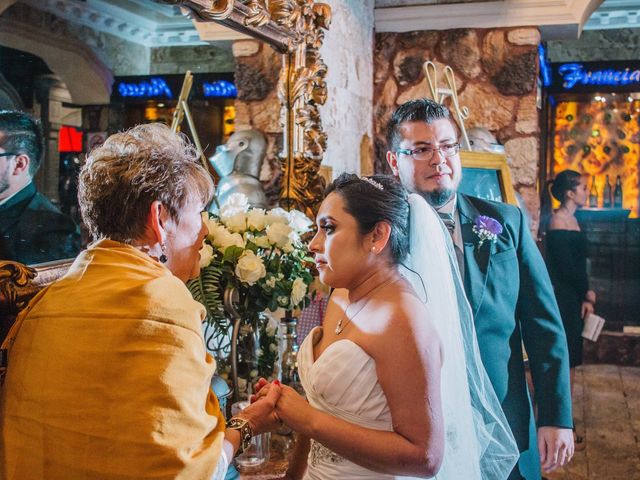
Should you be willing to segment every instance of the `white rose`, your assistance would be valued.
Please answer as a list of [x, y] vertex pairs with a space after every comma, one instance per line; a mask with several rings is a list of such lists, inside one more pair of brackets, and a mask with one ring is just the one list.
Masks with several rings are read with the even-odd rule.
[[243, 233], [247, 228], [247, 216], [244, 212], [240, 212], [225, 218], [224, 221], [225, 226], [232, 232]]
[[223, 218], [229, 217], [242, 212], [246, 212], [249, 206], [248, 199], [244, 194], [240, 193], [234, 193], [229, 196], [221, 207], [220, 210], [220, 216]]
[[258, 357], [262, 357], [264, 355], [264, 351], [261, 349], [257, 349], [256, 352], [256, 356]]
[[254, 244], [260, 248], [269, 248], [271, 247], [271, 243], [269, 241], [268, 237], [265, 235], [255, 235], [257, 236], [253, 236], [252, 241]]
[[292, 285], [291, 300], [291, 305], [295, 307], [301, 303], [305, 296], [307, 292], [307, 286], [302, 279], [298, 277], [294, 280]]
[[281, 296], [277, 297], [278, 304], [282, 307], [287, 307], [289, 303], [289, 299], [285, 296]]
[[221, 227], [224, 228], [219, 224], [215, 218], [210, 218], [207, 213], [208, 212], [202, 212], [202, 218], [207, 228], [208, 236], [213, 236], [216, 231]]
[[290, 242], [288, 243], [282, 247], [282, 249], [284, 253], [290, 253], [294, 251], [294, 247], [292, 242]]
[[289, 217], [287, 211], [279, 207], [278, 207], [271, 210], [267, 213], [266, 224], [270, 225], [278, 223], [283, 223], [285, 224], [289, 222]]
[[265, 329], [266, 332], [269, 337], [273, 337], [275, 336], [277, 331], [277, 327], [274, 327], [270, 325], [267, 325]]
[[269, 346], [269, 350], [274, 353], [277, 352], [278, 348], [277, 344], [271, 343]]
[[262, 278], [266, 276], [266, 270], [264, 265], [262, 259], [255, 255], [251, 250], [247, 250], [241, 256], [235, 269], [236, 276], [243, 282], [252, 285]]
[[220, 243], [220, 238], [230, 234], [230, 232], [222, 225], [218, 223], [212, 219], [207, 223], [208, 233], [207, 237], [211, 242], [214, 246], [218, 247]]
[[254, 369], [255, 370], [251, 370], [250, 375], [251, 378], [256, 378], [258, 375], [258, 370]]
[[209, 266], [214, 256], [213, 247], [207, 243], [203, 241], [202, 247], [200, 250], [200, 269], [204, 268]]
[[259, 231], [263, 230], [266, 225], [267, 217], [263, 209], [254, 208], [250, 210], [247, 214], [247, 220], [248, 228], [252, 230]]
[[312, 224], [312, 222], [308, 217], [298, 210], [293, 210], [288, 212], [289, 220], [289, 224], [296, 232], [300, 234], [305, 233], [309, 231]]
[[276, 282], [276, 278], [272, 276], [271, 276], [265, 283], [267, 287], [271, 288], [271, 289], [275, 288]]
[[231, 233], [226, 230], [220, 230], [218, 234], [213, 238], [213, 243], [223, 254], [228, 246], [237, 246], [243, 248], [246, 246], [242, 237], [239, 233]]
[[245, 392], [247, 389], [247, 384], [248, 386], [247, 380], [242, 378], [238, 378], [237, 382], [238, 384], [238, 388], [239, 392]]
[[290, 235], [293, 231], [289, 225], [281, 223], [275, 223], [268, 226], [267, 231], [267, 236], [270, 242], [281, 248], [291, 243]]

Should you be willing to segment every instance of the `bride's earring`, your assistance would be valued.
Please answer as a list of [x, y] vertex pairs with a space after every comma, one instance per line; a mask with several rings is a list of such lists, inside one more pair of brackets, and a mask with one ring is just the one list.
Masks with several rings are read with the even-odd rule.
[[371, 251], [375, 256], [378, 252], [377, 247], [373, 246], [372, 248], [371, 246]]
[[162, 253], [159, 258], [159, 261], [164, 264], [165, 263], [168, 261], [168, 258], [166, 254], [166, 244], [162, 242], [161, 247]]

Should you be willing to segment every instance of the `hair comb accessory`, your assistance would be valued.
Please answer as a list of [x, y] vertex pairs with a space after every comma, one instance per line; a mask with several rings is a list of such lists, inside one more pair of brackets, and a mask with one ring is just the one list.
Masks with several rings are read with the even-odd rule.
[[372, 186], [381, 191], [384, 191], [384, 188], [382, 184], [368, 177], [361, 177], [361, 181], [362, 180], [368, 183]]

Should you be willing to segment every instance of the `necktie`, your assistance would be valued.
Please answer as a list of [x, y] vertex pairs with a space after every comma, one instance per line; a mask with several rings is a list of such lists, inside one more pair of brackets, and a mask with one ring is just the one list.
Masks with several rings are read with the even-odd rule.
[[455, 227], [455, 220], [453, 212], [450, 213], [438, 212], [438, 214], [445, 225], [447, 229], [452, 236], [453, 238]]
[[460, 247], [456, 244], [454, 235], [455, 225], [455, 219], [454, 212], [447, 213], [443, 212], [437, 212], [450, 234], [452, 238], [453, 242], [454, 249], [461, 276], [464, 280], [464, 255]]

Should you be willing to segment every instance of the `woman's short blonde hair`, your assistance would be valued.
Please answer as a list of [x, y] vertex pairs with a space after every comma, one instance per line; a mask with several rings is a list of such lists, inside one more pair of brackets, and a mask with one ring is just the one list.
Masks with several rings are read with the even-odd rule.
[[213, 196], [213, 182], [210, 175], [198, 161], [197, 152], [185, 135], [173, 133], [166, 125], [156, 123], [137, 126], [127, 131], [112, 135], [100, 146], [90, 152], [79, 176], [79, 201], [82, 217], [94, 239], [107, 238], [126, 243], [130, 243], [144, 234], [151, 205], [156, 200], [161, 202], [174, 220], [178, 221], [183, 208], [192, 201], [200, 201], [205, 206]]

